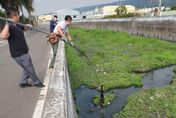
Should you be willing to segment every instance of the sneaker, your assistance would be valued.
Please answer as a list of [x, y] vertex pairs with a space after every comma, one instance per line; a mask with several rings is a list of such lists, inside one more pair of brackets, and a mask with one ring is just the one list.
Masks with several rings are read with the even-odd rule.
[[22, 88], [29, 87], [33, 86], [31, 85], [33, 84], [26, 83], [23, 83], [21, 84], [18, 85]]
[[41, 83], [37, 83], [39, 84], [34, 84], [34, 86], [40, 88], [44, 87], [46, 86]]

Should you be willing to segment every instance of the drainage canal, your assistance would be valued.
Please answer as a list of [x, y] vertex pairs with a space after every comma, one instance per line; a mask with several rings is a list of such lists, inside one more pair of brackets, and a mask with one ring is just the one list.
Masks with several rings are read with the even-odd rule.
[[174, 66], [172, 66], [168, 67], [152, 71], [148, 73], [142, 78], [143, 86], [142, 88], [136, 88], [133, 86], [128, 88], [120, 89], [115, 89], [104, 93], [106, 94], [112, 92], [116, 94], [116, 96], [117, 96], [109, 106], [105, 107], [104, 108], [103, 110], [93, 105], [92, 100], [93, 97], [100, 94], [99, 91], [98, 91], [94, 89], [90, 89], [84, 86], [82, 86], [78, 89], [75, 91], [76, 95], [76, 103], [78, 107], [79, 111], [79, 117], [82, 118], [111, 118], [114, 113], [117, 113], [121, 111], [127, 102], [128, 97], [133, 94], [137, 91], [143, 89], [145, 89], [155, 87], [162, 87], [168, 85], [171, 81], [173, 77], [174, 73], [173, 71], [176, 67]]

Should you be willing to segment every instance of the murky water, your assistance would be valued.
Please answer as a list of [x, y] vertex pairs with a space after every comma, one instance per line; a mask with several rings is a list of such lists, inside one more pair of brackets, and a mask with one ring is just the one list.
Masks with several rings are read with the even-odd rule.
[[[111, 118], [113, 114], [121, 111], [125, 105], [127, 101], [128, 97], [137, 91], [143, 88], [160, 87], [164, 86], [169, 85], [170, 81], [171, 81], [174, 74], [173, 72], [174, 68], [176, 68], [175, 66], [170, 66], [172, 67], [168, 67], [161, 69], [155, 70], [146, 74], [143, 79], [142, 81], [144, 86], [142, 88], [128, 87], [130, 88], [121, 89], [117, 89], [113, 90], [114, 93], [115, 92], [117, 96], [115, 100], [110, 105], [106, 107], [102, 110], [99, 108], [95, 107], [92, 103], [92, 99], [95, 95], [99, 95], [100, 94], [97, 90], [93, 89], [90, 89], [84, 86], [81, 87], [75, 91], [76, 95], [76, 103], [78, 106], [80, 110], [79, 113], [79, 117], [82, 118]], [[108, 91], [111, 92], [112, 92], [112, 91]]]
[[176, 66], [170, 66], [172, 67], [168, 67], [160, 69], [150, 72], [145, 76], [144, 77], [142, 81], [143, 83], [143, 88], [159, 87], [165, 86], [170, 84], [171, 81], [173, 77], [174, 73], [173, 71], [176, 67]]

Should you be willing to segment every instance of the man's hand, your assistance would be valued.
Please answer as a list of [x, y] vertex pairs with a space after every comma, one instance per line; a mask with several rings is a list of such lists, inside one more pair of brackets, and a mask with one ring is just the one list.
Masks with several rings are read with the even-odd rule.
[[62, 42], [63, 40], [66, 44], [67, 43], [67, 39], [62, 38]]
[[30, 30], [34, 27], [30, 24], [27, 24], [25, 28], [26, 30]]
[[62, 39], [67, 40], [66, 36], [65, 35], [61, 37]]
[[74, 45], [74, 44], [71, 40], [70, 43], [73, 47]]

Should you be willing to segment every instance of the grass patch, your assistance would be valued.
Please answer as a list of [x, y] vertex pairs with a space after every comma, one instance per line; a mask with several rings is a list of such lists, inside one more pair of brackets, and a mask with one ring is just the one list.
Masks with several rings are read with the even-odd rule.
[[166, 118], [175, 118], [176, 116], [176, 87], [175, 85], [171, 85], [163, 88], [153, 88], [146, 90], [142, 90], [136, 93], [128, 98], [128, 102], [124, 109], [119, 113], [115, 114], [113, 118], [131, 118], [129, 117], [138, 118], [161, 118], [159, 117]]
[[104, 19], [117, 18], [124, 18], [135, 17], [139, 17], [140, 15], [141, 14], [128, 13], [127, 14], [117, 15], [109, 15], [104, 17]]
[[[176, 65], [176, 44], [169, 42], [152, 38], [147, 38], [129, 35], [129, 34], [121, 32], [115, 32], [101, 29], [97, 29], [89, 30], [77, 28], [72, 28], [71, 31], [75, 40], [75, 45], [77, 45], [85, 52], [95, 65], [96, 69], [96, 73], [98, 74], [101, 83], [104, 84], [106, 90], [114, 88], [122, 88], [132, 86], [142, 86], [142, 81], [141, 83], [142, 76], [141, 72], [147, 72], [147, 71], [172, 65]], [[169, 118], [176, 118], [176, 76], [175, 74], [171, 85], [161, 88], [143, 89], [137, 92], [133, 95], [128, 98], [127, 104], [121, 112], [112, 116], [115, 118], [156, 118], [160, 117]], [[74, 90], [82, 85], [85, 85], [91, 88], [96, 88], [99, 86], [98, 82], [95, 77], [94, 73], [90, 65], [85, 58], [81, 56], [73, 49], [68, 46], [66, 48], [68, 66], [72, 87]], [[98, 104], [98, 97], [93, 101]]]
[[[109, 94], [105, 94], [104, 98], [104, 102], [103, 106], [107, 106], [111, 104], [112, 101], [116, 98], [116, 94], [114, 93], [107, 93]], [[93, 100], [93, 104], [96, 106], [100, 106], [100, 96], [94, 96], [92, 102]]]
[[130, 118], [128, 117], [137, 118], [175, 118], [176, 116], [176, 75], [174, 75], [171, 85], [161, 88], [153, 88], [139, 91], [134, 94], [128, 98], [128, 100], [127, 104], [121, 112], [114, 115], [113, 118]]
[[[140, 69], [145, 72], [149, 70], [155, 69], [163, 67], [170, 65], [176, 64], [176, 44], [152, 38], [146, 38], [137, 36], [133, 36], [123, 32], [115, 32], [107, 30], [101, 29], [92, 29], [92, 30], [77, 28], [72, 28], [71, 33], [74, 39], [75, 45], [79, 46], [82, 50], [86, 52], [87, 56], [91, 59], [96, 68], [96, 72], [99, 78], [101, 83], [105, 85], [105, 90], [116, 88], [123, 88], [128, 87], [133, 85], [138, 87], [142, 86], [141, 77], [142, 75], [134, 72], [134, 70], [138, 70]], [[94, 73], [90, 65], [85, 58], [78, 54], [72, 47], [66, 46], [66, 51], [68, 63], [68, 67], [69, 71], [72, 88], [75, 89], [83, 85], [87, 86], [91, 88], [97, 88], [99, 85]]]

